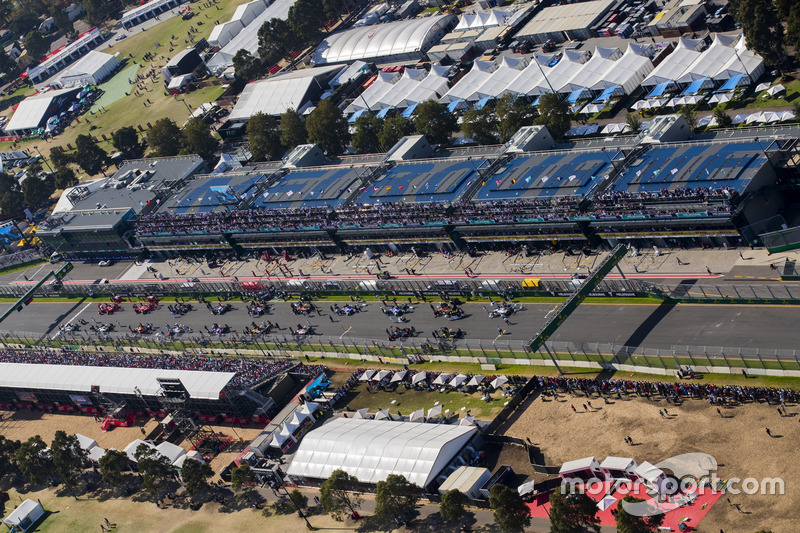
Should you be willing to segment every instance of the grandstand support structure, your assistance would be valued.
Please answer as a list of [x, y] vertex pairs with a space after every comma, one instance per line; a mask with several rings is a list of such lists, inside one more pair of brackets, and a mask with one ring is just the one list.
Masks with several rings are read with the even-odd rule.
[[186, 408], [186, 403], [191, 396], [179, 378], [156, 378], [161, 388], [157, 398], [167, 416], [160, 422], [166, 434], [177, 432], [191, 444], [192, 448], [204, 457], [209, 459], [217, 455], [225, 443], [227, 437], [218, 434], [209, 427], [197, 421], [195, 416]]
[[111, 419], [120, 420], [125, 419], [125, 414], [128, 409], [127, 403], [125, 400], [115, 401], [102, 393], [99, 388], [93, 386], [91, 389], [91, 393], [97, 403]]

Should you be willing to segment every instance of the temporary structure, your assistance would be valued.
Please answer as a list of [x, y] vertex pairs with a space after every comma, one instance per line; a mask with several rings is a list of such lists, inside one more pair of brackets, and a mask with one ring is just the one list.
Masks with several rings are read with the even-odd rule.
[[459, 387], [463, 382], [467, 380], [467, 376], [463, 374], [459, 374], [455, 376], [449, 381], [448, 385], [455, 388], [455, 387]]
[[442, 414], [442, 404], [435, 406], [428, 411], [428, 418], [430, 418], [438, 416]]
[[397, 371], [392, 377], [390, 381], [390, 382], [394, 383], [395, 382], [399, 382], [403, 381], [407, 373], [406, 369], [401, 371]]
[[497, 389], [509, 382], [509, 380], [506, 376], [502, 375], [497, 377], [492, 381], [490, 385], [495, 389]]
[[433, 382], [434, 385], [443, 385], [449, 381], [452, 377], [452, 375], [450, 374], [443, 373], [438, 376], [437, 377]]
[[483, 375], [476, 375], [471, 378], [467, 385], [470, 386], [480, 386], [483, 381], [486, 377]]
[[95, 440], [81, 434], [75, 434], [81, 448], [82, 449], [88, 451], [97, 446], [97, 444]]
[[7, 518], [3, 519], [3, 523], [10, 529], [15, 528], [21, 531], [28, 531], [44, 514], [44, 510], [41, 504], [30, 499], [25, 499]]
[[416, 385], [417, 384], [425, 381], [427, 377], [427, 375], [425, 371], [420, 371], [415, 374], [412, 378], [412, 385]]
[[412, 422], [419, 420], [423, 420], [425, 418], [424, 414], [424, 410], [425, 409], [421, 408], [411, 413], [409, 417], [409, 421]]
[[391, 415], [389, 413], [389, 408], [384, 408], [386, 409], [382, 409], [377, 412], [374, 418], [376, 420], [382, 420], [391, 419]]
[[375, 370], [369, 369], [364, 371], [362, 375], [360, 376], [359, 381], [369, 381], [376, 372]]
[[357, 410], [353, 417], [354, 418], [358, 419], [362, 419], [367, 418], [367, 414], [369, 410], [368, 408], [364, 408]]

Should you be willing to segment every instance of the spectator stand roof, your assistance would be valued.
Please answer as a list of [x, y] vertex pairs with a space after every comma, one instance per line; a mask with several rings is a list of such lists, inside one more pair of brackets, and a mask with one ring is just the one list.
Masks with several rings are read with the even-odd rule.
[[685, 71], [701, 56], [704, 43], [702, 39], [691, 40], [693, 39], [680, 38], [676, 47], [659, 65], [655, 67], [641, 84], [644, 88], [649, 89], [663, 83], [669, 83], [673, 82], [682, 76]]
[[361, 188], [361, 178], [370, 174], [373, 168], [368, 166], [354, 167], [328, 167], [306, 168], [289, 172], [273, 183], [258, 197], [253, 205], [254, 208], [264, 208], [277, 209], [307, 207], [328, 207], [334, 209], [342, 205], [357, 188]]
[[312, 57], [312, 64], [342, 63], [360, 59], [395, 61], [410, 58], [421, 58], [426, 51], [437, 42], [456, 21], [455, 15], [447, 14], [400, 21], [370, 26], [365, 26], [354, 28], [330, 35], [316, 49]]
[[61, 87], [71, 87], [77, 85], [83, 86], [99, 84], [103, 80], [119, 66], [119, 62], [116, 56], [94, 50], [92, 50], [67, 70], [62, 73], [57, 82]]
[[201, 213], [213, 212], [238, 205], [254, 194], [258, 183], [263, 181], [267, 177], [263, 172], [243, 171], [214, 176], [204, 176], [194, 179], [178, 192], [163, 202], [160, 211], [168, 211], [174, 214]]
[[494, 175], [485, 178], [485, 183], [478, 191], [473, 199], [477, 201], [508, 200], [573, 196], [584, 198], [611, 173], [610, 155], [603, 152], [585, 152], [567, 151], [565, 152], [544, 152], [533, 154], [520, 154], [496, 171]]
[[304, 437], [287, 470], [288, 476], [312, 479], [327, 479], [334, 470], [341, 469], [356, 477], [363, 483], [374, 484], [385, 479], [391, 474], [402, 474], [408, 481], [425, 488], [477, 432], [477, 428], [473, 426], [366, 420], [368, 419], [337, 418], [322, 426], [313, 430]]
[[452, 202], [459, 198], [474, 181], [480, 179], [478, 171], [488, 163], [487, 159], [450, 159], [429, 160], [406, 163], [399, 163], [369, 185], [354, 202], [362, 204], [372, 204], [380, 202], [402, 202], [411, 203]]
[[742, 193], [748, 186], [750, 182], [767, 162], [764, 152], [758, 142], [743, 142], [712, 144], [704, 144], [682, 143], [651, 148], [630, 165], [615, 181], [610, 190], [617, 191], [642, 192], [657, 192], [664, 189], [673, 190], [679, 188], [726, 188]]
[[242, 49], [255, 53], [258, 48], [258, 31], [264, 23], [274, 18], [285, 20], [288, 16], [289, 9], [293, 6], [296, 0], [276, 0], [229, 40], [207, 63], [209, 70], [216, 75], [233, 65], [233, 58], [238, 51]]
[[67, 103], [75, 99], [75, 95], [80, 91], [81, 87], [74, 87], [64, 89], [48, 91], [44, 93], [39, 93], [28, 97], [21, 102], [4, 129], [9, 132], [23, 131], [37, 129], [44, 124], [48, 117], [55, 113]]
[[247, 84], [230, 115], [230, 120], [237, 121], [246, 121], [252, 116], [260, 112], [270, 115], [280, 115], [288, 109], [299, 109], [308, 101], [311, 91], [327, 85], [328, 81], [342, 70], [342, 65], [331, 65], [321, 67], [297, 70], [279, 74]]
[[221, 372], [133, 368], [13, 363], [0, 363], [0, 387], [22, 389], [90, 392], [93, 386], [98, 386], [101, 393], [136, 395], [138, 390], [145, 396], [157, 396], [161, 389], [156, 378], [167, 378], [180, 379], [192, 398], [214, 400], [219, 399], [221, 391], [235, 377], [235, 372]]

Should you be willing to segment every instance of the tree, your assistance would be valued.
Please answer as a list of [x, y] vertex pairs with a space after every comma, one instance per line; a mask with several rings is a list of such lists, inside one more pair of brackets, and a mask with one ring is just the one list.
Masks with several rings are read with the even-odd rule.
[[507, 93], [498, 100], [495, 110], [496, 116], [499, 124], [500, 142], [504, 143], [510, 139], [520, 128], [532, 125], [535, 119], [535, 112], [528, 102], [517, 94]]
[[0, 72], [6, 75], [7, 79], [9, 79], [19, 73], [19, 67], [17, 64], [8, 54], [3, 48], [0, 48]]
[[237, 501], [241, 502], [242, 500], [249, 501], [255, 494], [254, 485], [256, 481], [255, 475], [249, 465], [245, 464], [234, 468], [231, 472], [231, 485]]
[[283, 152], [283, 148], [280, 141], [280, 134], [278, 130], [278, 122], [273, 116], [260, 113], [251, 116], [247, 124], [246, 131], [251, 155], [253, 161], [265, 161], [279, 158]]
[[92, 25], [99, 25], [110, 17], [110, 9], [113, 9], [113, 2], [109, 2], [108, 0], [82, 0], [82, 6], [86, 12], [87, 18]]
[[73, 162], [73, 158], [69, 154], [65, 153], [58, 147], [54, 147], [50, 149], [49, 157], [51, 162], [55, 168], [62, 168]]
[[54, 178], [50, 176], [43, 178], [32, 174], [29, 168], [29, 175], [23, 182], [21, 187], [25, 202], [33, 208], [37, 208], [52, 195], [55, 190]]
[[641, 119], [638, 113], [628, 113], [626, 117], [626, 123], [632, 132], [638, 132], [641, 127]]
[[692, 106], [688, 105], [685, 105], [680, 108], [679, 113], [681, 116], [685, 118], [690, 127], [692, 131], [696, 128], [698, 119], [697, 114]]
[[269, 65], [276, 64], [293, 50], [297, 42], [297, 35], [293, 32], [289, 21], [278, 18], [273, 18], [262, 25], [258, 32], [258, 55], [265, 64]]
[[51, 17], [53, 17], [53, 21], [59, 32], [66, 37], [73, 38], [76, 34], [73, 24], [68, 15], [61, 5], [57, 4], [54, 4], [49, 11]]
[[331, 515], [337, 521], [343, 521], [346, 515], [351, 514], [356, 512], [363, 502], [356, 492], [359, 490], [359, 483], [357, 478], [340, 469], [336, 469], [322, 484], [320, 490], [320, 500], [324, 512]]
[[128, 477], [126, 472], [130, 471], [130, 461], [126, 453], [118, 450], [108, 449], [100, 458], [98, 462], [102, 481], [114, 490], [126, 482]]
[[538, 108], [539, 115], [536, 119], [534, 123], [546, 126], [548, 130], [554, 139], [562, 139], [569, 130], [571, 123], [571, 113], [568, 102], [562, 99], [555, 93], [548, 93], [540, 96]]
[[465, 514], [465, 507], [469, 500], [468, 496], [456, 489], [453, 489], [446, 492], [442, 497], [440, 505], [440, 513], [443, 519], [448, 522], [456, 522], [462, 518]]
[[518, 492], [502, 484], [494, 484], [490, 490], [490, 495], [489, 504], [492, 509], [495, 522], [501, 529], [508, 531], [520, 531], [530, 525], [531, 520], [530, 511], [523, 501]]
[[88, 175], [93, 175], [105, 169], [108, 161], [108, 155], [103, 149], [99, 147], [89, 135], [85, 134], [80, 134], [76, 139], [76, 151], [73, 155], [74, 160]]
[[725, 112], [721, 107], [717, 106], [712, 111], [713, 116], [716, 120], [719, 127], [726, 128], [732, 126], [732, 117]]
[[187, 123], [183, 131], [183, 147], [180, 153], [185, 155], [194, 154], [200, 155], [205, 161], [214, 158], [219, 142], [212, 135], [209, 125], [204, 122], [202, 118], [198, 117], [193, 117]]
[[383, 127], [385, 121], [371, 114], [364, 114], [355, 121], [355, 131], [352, 137], [352, 147], [359, 153], [374, 153], [382, 150], [381, 144], [379, 140], [379, 134]]
[[16, 441], [5, 438], [3, 435], [0, 435], [0, 480], [11, 474], [15, 474], [19, 473], [16, 463], [16, 453], [21, 445], [20, 441]]
[[36, 435], [21, 443], [15, 454], [16, 463], [23, 476], [33, 485], [38, 485], [50, 478], [50, 470], [51, 466], [50, 459], [46, 451], [47, 446], [40, 436]]
[[112, 144], [115, 149], [119, 151], [124, 159], [137, 159], [142, 157], [144, 152], [144, 145], [139, 139], [138, 134], [133, 126], [126, 126], [115, 131], [112, 135]]
[[314, 44], [321, 34], [320, 29], [323, 25], [325, 21], [325, 11], [321, 0], [297, 0], [289, 10], [287, 20], [291, 29], [296, 36], [300, 44], [304, 46], [309, 46]]
[[414, 125], [417, 133], [424, 135], [431, 144], [449, 144], [451, 135], [458, 129], [457, 118], [453, 113], [450, 113], [445, 105], [433, 100], [429, 100], [418, 104], [416, 111], [416, 116], [414, 120]]
[[49, 50], [49, 47], [47, 42], [38, 30], [30, 30], [27, 34], [24, 40], [24, 45], [29, 57], [36, 61], [40, 60], [46, 55]]
[[[648, 516], [637, 516], [628, 512], [626, 506], [623, 504], [618, 506], [618, 510], [616, 515], [617, 533], [657, 533], [664, 519], [664, 514], [660, 512], [656, 514]], [[629, 496], [625, 496], [622, 502], [637, 503], [644, 502], [645, 500]]]
[[17, 11], [14, 15], [9, 23], [8, 27], [12, 34], [16, 36], [26, 35], [33, 28], [37, 28], [40, 23], [38, 15], [32, 14], [22, 11]]
[[156, 157], [161, 157], [174, 156], [179, 154], [182, 148], [182, 135], [180, 130], [174, 121], [165, 117], [156, 121], [153, 127], [148, 130], [146, 139], [148, 145], [152, 151], [152, 155]]
[[139, 474], [142, 476], [142, 487], [154, 498], [157, 496], [171, 476], [171, 463], [167, 458], [157, 452], [158, 451], [142, 442], [137, 448], [135, 452], [135, 458], [137, 462]]
[[321, 101], [317, 107], [311, 113], [306, 122], [309, 142], [318, 144], [328, 156], [338, 156], [344, 152], [350, 138], [347, 122], [340, 109], [327, 99]]
[[497, 137], [498, 121], [494, 114], [493, 110], [486, 107], [479, 109], [473, 107], [465, 112], [461, 126], [461, 130], [466, 136], [471, 138], [480, 145], [493, 144], [497, 142]]
[[384, 518], [400, 515], [401, 516], [410, 514], [414, 509], [420, 497], [421, 492], [420, 488], [406, 479], [403, 475], [395, 474], [390, 474], [384, 481], [380, 481], [376, 484], [375, 495], [375, 515]]
[[414, 129], [413, 123], [408, 119], [400, 115], [395, 115], [385, 120], [382, 128], [378, 135], [379, 144], [387, 151], [390, 149], [402, 138], [413, 133]]
[[785, 60], [784, 43], [784, 30], [775, 5], [772, 0], [731, 0], [728, 5], [729, 11], [736, 22], [741, 25], [748, 49], [752, 50], [762, 57], [768, 65], [776, 65], [781, 63]]
[[551, 494], [550, 499], [551, 508], [550, 513], [551, 533], [583, 533], [586, 528], [598, 533], [600, 529], [596, 503], [584, 493], [572, 494], [566, 494], [560, 490], [556, 490]]
[[786, 43], [794, 48], [796, 57], [800, 51], [800, 3], [796, 3], [791, 7], [786, 24]]
[[60, 189], [62, 190], [78, 184], [79, 182], [72, 168], [68, 167], [56, 167], [54, 175], [54, 181], [55, 189]]
[[204, 489], [208, 487], [208, 481], [213, 475], [213, 471], [209, 464], [201, 462], [192, 458], [188, 458], [184, 462], [181, 469], [181, 476], [187, 493], [192, 499]]
[[308, 505], [308, 498], [304, 495], [297, 489], [293, 489], [289, 494], [289, 498], [294, 505], [298, 509], [303, 510], [307, 509]]
[[305, 124], [302, 117], [293, 109], [289, 109], [280, 115], [280, 125], [279, 127], [281, 144], [289, 150], [293, 150], [297, 146], [306, 143], [308, 136]]
[[77, 484], [87, 462], [87, 451], [82, 448], [75, 434], [69, 435], [61, 429], [55, 432], [53, 440], [50, 447], [50, 452], [53, 464], [56, 471], [64, 484], [72, 491]]
[[253, 80], [261, 77], [264, 73], [264, 66], [261, 60], [253, 55], [247, 49], [240, 49], [234, 56], [232, 61], [235, 72], [238, 77], [244, 80]]
[[22, 211], [25, 207], [24, 195], [20, 191], [14, 190], [9, 190], [4, 192], [0, 192], [0, 214], [7, 217], [12, 216]]

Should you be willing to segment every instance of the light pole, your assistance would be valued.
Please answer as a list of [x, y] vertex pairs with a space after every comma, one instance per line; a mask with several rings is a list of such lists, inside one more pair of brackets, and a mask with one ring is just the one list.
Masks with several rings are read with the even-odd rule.
[[38, 154], [42, 159], [45, 163], [50, 172], [53, 172], [53, 170], [46, 158], [42, 155], [38, 148], [38, 146], [33, 146], [34, 150], [36, 150]]

